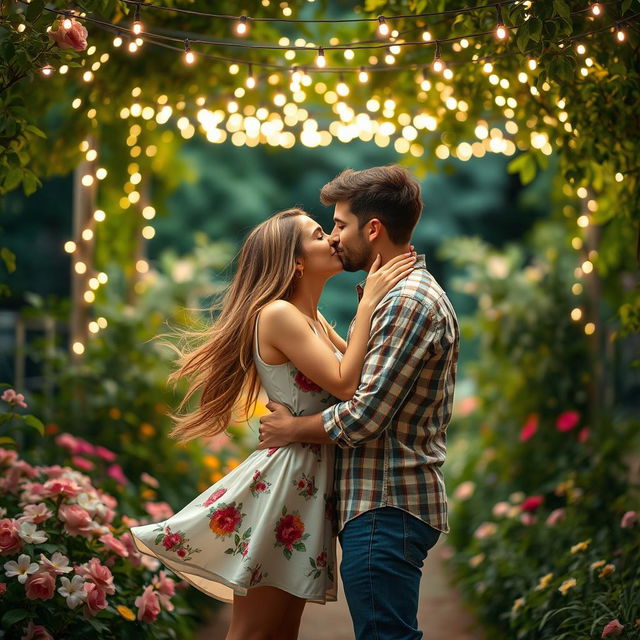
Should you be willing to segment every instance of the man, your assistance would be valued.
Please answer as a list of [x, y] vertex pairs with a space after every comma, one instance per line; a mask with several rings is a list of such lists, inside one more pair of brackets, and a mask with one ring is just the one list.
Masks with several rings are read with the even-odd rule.
[[[409, 640], [423, 638], [416, 623], [422, 563], [441, 534], [449, 532], [445, 486], [441, 467], [446, 457], [446, 430], [451, 415], [458, 354], [459, 332], [456, 315], [445, 293], [426, 268], [424, 255], [419, 255], [414, 270], [385, 296], [372, 317], [370, 338], [359, 387], [351, 400], [334, 405], [318, 415], [292, 417], [286, 407], [273, 402], [266, 405], [273, 413], [260, 419], [261, 448], [284, 445], [292, 442], [333, 443], [339, 446], [336, 464], [336, 487], [343, 558], [340, 569], [357, 640]], [[401, 166], [383, 166], [360, 171], [346, 170], [322, 188], [321, 203], [335, 206], [331, 240], [347, 271], [368, 270], [379, 252], [383, 263], [410, 250], [411, 235], [422, 213], [420, 184]], [[362, 282], [357, 291], [362, 296]]]

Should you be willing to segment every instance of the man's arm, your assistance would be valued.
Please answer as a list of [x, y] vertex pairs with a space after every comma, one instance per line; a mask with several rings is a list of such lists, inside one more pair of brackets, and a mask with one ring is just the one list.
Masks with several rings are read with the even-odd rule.
[[322, 414], [317, 414], [306, 416], [292, 416], [288, 408], [278, 403], [271, 401], [265, 405], [272, 413], [260, 418], [260, 444], [257, 449], [262, 449], [286, 445], [292, 442], [299, 442], [325, 444], [332, 444], [333, 442], [323, 427]]

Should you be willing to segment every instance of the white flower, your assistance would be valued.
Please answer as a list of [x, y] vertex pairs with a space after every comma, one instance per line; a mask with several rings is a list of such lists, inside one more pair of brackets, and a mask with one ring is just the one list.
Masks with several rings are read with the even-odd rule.
[[36, 563], [32, 563], [29, 555], [25, 554], [21, 554], [18, 559], [18, 562], [14, 561], [5, 562], [4, 567], [7, 577], [18, 576], [18, 580], [21, 584], [25, 583], [29, 574], [33, 574], [39, 569], [39, 565]]
[[19, 535], [25, 542], [30, 543], [37, 544], [45, 542], [48, 538], [44, 531], [37, 530], [37, 525], [32, 522], [26, 521], [21, 523], [18, 533]]
[[67, 605], [72, 609], [73, 609], [87, 599], [87, 593], [84, 589], [84, 580], [80, 575], [76, 575], [70, 580], [64, 576], [60, 578], [62, 585], [57, 591], [61, 595], [66, 598]]
[[44, 554], [40, 554], [42, 568], [49, 570], [53, 570], [55, 574], [67, 573], [73, 570], [73, 567], [69, 567], [69, 558], [59, 552], [55, 552], [49, 560]]

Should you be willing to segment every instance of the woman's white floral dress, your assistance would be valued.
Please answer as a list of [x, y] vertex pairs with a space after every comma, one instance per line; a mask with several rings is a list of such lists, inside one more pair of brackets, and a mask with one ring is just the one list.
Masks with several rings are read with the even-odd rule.
[[[334, 451], [331, 445], [295, 444], [284, 447], [256, 451], [228, 474], [167, 520], [130, 528], [139, 551], [156, 557], [176, 574], [212, 597], [228, 602], [233, 601], [233, 594], [245, 595], [250, 587], [267, 585], [274, 586], [310, 601], [322, 603], [336, 599], [333, 477], [334, 473]], [[295, 415], [318, 413], [338, 400], [308, 379], [289, 362], [281, 365], [269, 365], [261, 359], [254, 338], [254, 357], [262, 385], [270, 399], [287, 405]]]

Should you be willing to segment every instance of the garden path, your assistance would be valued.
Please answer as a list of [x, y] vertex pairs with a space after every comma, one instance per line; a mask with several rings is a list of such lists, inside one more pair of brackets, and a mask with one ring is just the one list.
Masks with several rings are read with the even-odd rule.
[[[463, 604], [460, 594], [452, 583], [444, 558], [449, 551], [445, 540], [441, 539], [429, 554], [425, 562], [421, 587], [420, 607], [418, 616], [420, 627], [424, 632], [424, 640], [486, 640], [479, 624]], [[341, 584], [337, 602], [324, 606], [312, 604], [305, 607], [299, 636], [299, 640], [353, 640], [354, 636], [349, 614]], [[218, 608], [215, 615], [204, 625], [196, 640], [224, 640], [230, 620], [231, 606], [225, 604]]]

